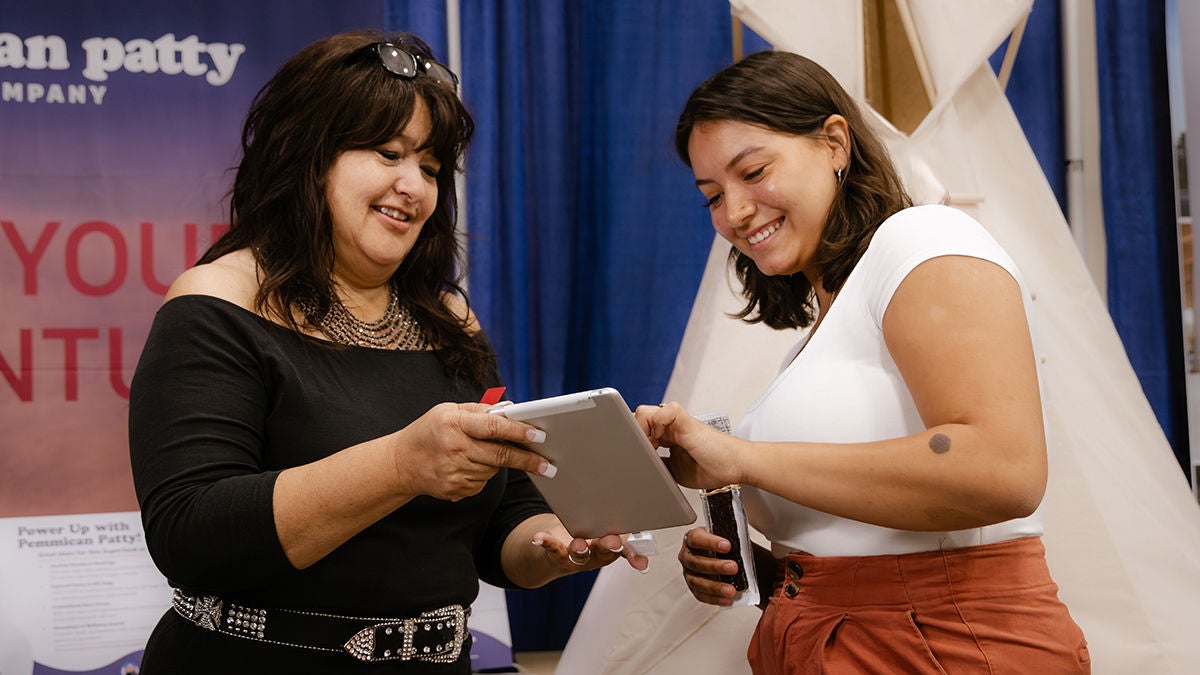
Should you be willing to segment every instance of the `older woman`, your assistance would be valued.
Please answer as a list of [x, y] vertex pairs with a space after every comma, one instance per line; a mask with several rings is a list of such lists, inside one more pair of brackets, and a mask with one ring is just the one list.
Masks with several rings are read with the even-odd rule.
[[454, 173], [474, 127], [456, 92], [457, 78], [415, 36], [357, 32], [320, 40], [292, 57], [255, 98], [243, 131], [243, 156], [233, 184], [230, 231], [172, 285], [156, 317], [132, 384], [130, 431], [133, 470], [151, 555], [176, 590], [174, 604], [153, 632], [144, 656], [143, 673], [288, 672], [468, 673], [470, 668], [467, 616], [481, 579], [500, 586], [528, 588], [626, 556], [639, 569], [647, 562], [622, 549], [620, 537], [572, 541], [523, 472], [552, 475], [555, 469], [535, 453], [543, 432], [487, 412], [480, 398], [499, 382], [493, 356], [458, 283]]

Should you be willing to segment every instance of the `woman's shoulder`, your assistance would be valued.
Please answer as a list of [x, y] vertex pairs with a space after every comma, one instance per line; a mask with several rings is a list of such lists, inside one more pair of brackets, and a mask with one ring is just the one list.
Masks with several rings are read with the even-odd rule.
[[249, 249], [241, 249], [221, 257], [214, 261], [192, 267], [184, 272], [173, 282], [164, 299], [165, 302], [184, 295], [203, 295], [219, 298], [253, 312], [254, 306], [259, 287], [258, 268], [253, 255]]
[[983, 225], [963, 211], [953, 207], [939, 204], [929, 204], [912, 206], [901, 210], [886, 219], [878, 229], [882, 232], [894, 232], [898, 230], [905, 230], [907, 234], [912, 234], [914, 230], [936, 232], [946, 228], [951, 228], [984, 231]]
[[996, 263], [1016, 274], [1015, 264], [984, 226], [968, 214], [955, 208], [942, 205], [924, 205], [907, 208], [889, 217], [877, 230], [856, 270], [856, 285], [871, 304], [872, 312], [881, 318], [891, 297], [910, 272], [927, 261], [946, 256], [975, 258]]
[[442, 302], [449, 312], [458, 320], [464, 320], [467, 332], [472, 335], [476, 335], [481, 331], [481, 327], [475, 315], [470, 309], [468, 301], [464, 297], [454, 293], [442, 293]]
[[894, 214], [884, 221], [873, 235], [869, 250], [874, 249], [874, 255], [906, 255], [919, 252], [952, 254], [961, 249], [967, 254], [980, 249], [991, 250], [999, 247], [996, 241], [982, 224], [967, 213], [952, 207], [934, 204], [909, 207]]

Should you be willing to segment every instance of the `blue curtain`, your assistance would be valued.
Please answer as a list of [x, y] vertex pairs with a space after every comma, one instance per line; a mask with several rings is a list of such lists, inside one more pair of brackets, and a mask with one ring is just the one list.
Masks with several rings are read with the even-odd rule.
[[[1062, 32], [1060, 3], [1056, 1], [1040, 0], [1034, 2], [1012, 68], [1005, 93], [1051, 187], [1063, 212], [1067, 209], [1065, 192], [1066, 166], [1064, 133], [1063, 66], [1061, 39]], [[998, 74], [1008, 45], [1007, 39], [989, 60], [994, 69]]]
[[1190, 466], [1178, 251], [1166, 52], [1165, 4], [1160, 0], [1096, 0], [1096, 20], [1101, 139], [1101, 170], [1106, 237], [1109, 309], [1135, 371], [1185, 473]]
[[[1184, 351], [1180, 309], [1179, 256], [1175, 207], [1166, 58], [1165, 5], [1161, 1], [1127, 0], [1100, 0], [1095, 5], [1101, 138], [1101, 176], [1107, 248], [1108, 307], [1137, 376], [1184, 472], [1190, 474]], [[1060, 3], [1047, 0], [1035, 1], [1006, 92], [1008, 98], [1062, 207], [1065, 211], [1061, 36]], [[1004, 46], [990, 59], [997, 70], [1003, 56]]]
[[442, 1], [432, 2], [425, 0], [384, 0], [384, 29], [408, 32], [418, 36], [428, 43], [437, 57], [444, 62], [447, 58], [447, 22], [446, 3]]
[[470, 75], [465, 95], [481, 126], [470, 156], [467, 217], [471, 238], [471, 291], [476, 310], [496, 345], [511, 394], [516, 401], [605, 385], [620, 389], [630, 405], [660, 401], [711, 239], [687, 172], [673, 157], [670, 141], [674, 117], [691, 87], [730, 58], [728, 5], [712, 2], [501, 2], [468, 0], [463, 7], [465, 69]]
[[[672, 138], [675, 119], [689, 92], [705, 78], [731, 62], [731, 17], [726, 0], [672, 0], [560, 1], [463, 0], [464, 96], [479, 125], [469, 156], [466, 219], [470, 233], [471, 301], [496, 348], [511, 398], [521, 400], [604, 386], [617, 387], [631, 406], [661, 401], [714, 234], [688, 171], [674, 156]], [[510, 593], [508, 599], [515, 649], [561, 649], [595, 578], [593, 574], [568, 577], [535, 592]], [[670, 564], [669, 555], [654, 562]]]

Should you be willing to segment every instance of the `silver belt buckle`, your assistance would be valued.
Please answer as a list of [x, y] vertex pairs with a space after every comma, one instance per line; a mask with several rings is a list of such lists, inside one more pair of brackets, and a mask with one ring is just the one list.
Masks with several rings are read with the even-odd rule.
[[[366, 627], [350, 638], [343, 647], [346, 652], [360, 661], [369, 662], [392, 660], [408, 661], [412, 660], [435, 663], [452, 663], [460, 657], [467, 630], [468, 609], [456, 604], [422, 613], [419, 617], [398, 622], [384, 623]], [[453, 637], [447, 641], [433, 646], [426, 645], [418, 649], [415, 644], [417, 635], [435, 630], [442, 631], [450, 628], [454, 630]], [[383, 643], [395, 642], [398, 638], [401, 642], [393, 648]]]

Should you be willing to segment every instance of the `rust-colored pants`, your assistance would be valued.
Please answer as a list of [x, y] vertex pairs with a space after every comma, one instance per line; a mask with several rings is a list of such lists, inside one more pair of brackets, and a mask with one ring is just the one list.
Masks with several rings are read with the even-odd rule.
[[749, 648], [749, 661], [755, 675], [894, 673], [917, 674], [1024, 674], [1090, 673], [1090, 659], [1084, 635], [1057, 596], [1057, 586], [1050, 578], [1040, 537], [1030, 537], [996, 544], [915, 554], [848, 557], [818, 557], [794, 552], [781, 561], [784, 575], [759, 622]]

